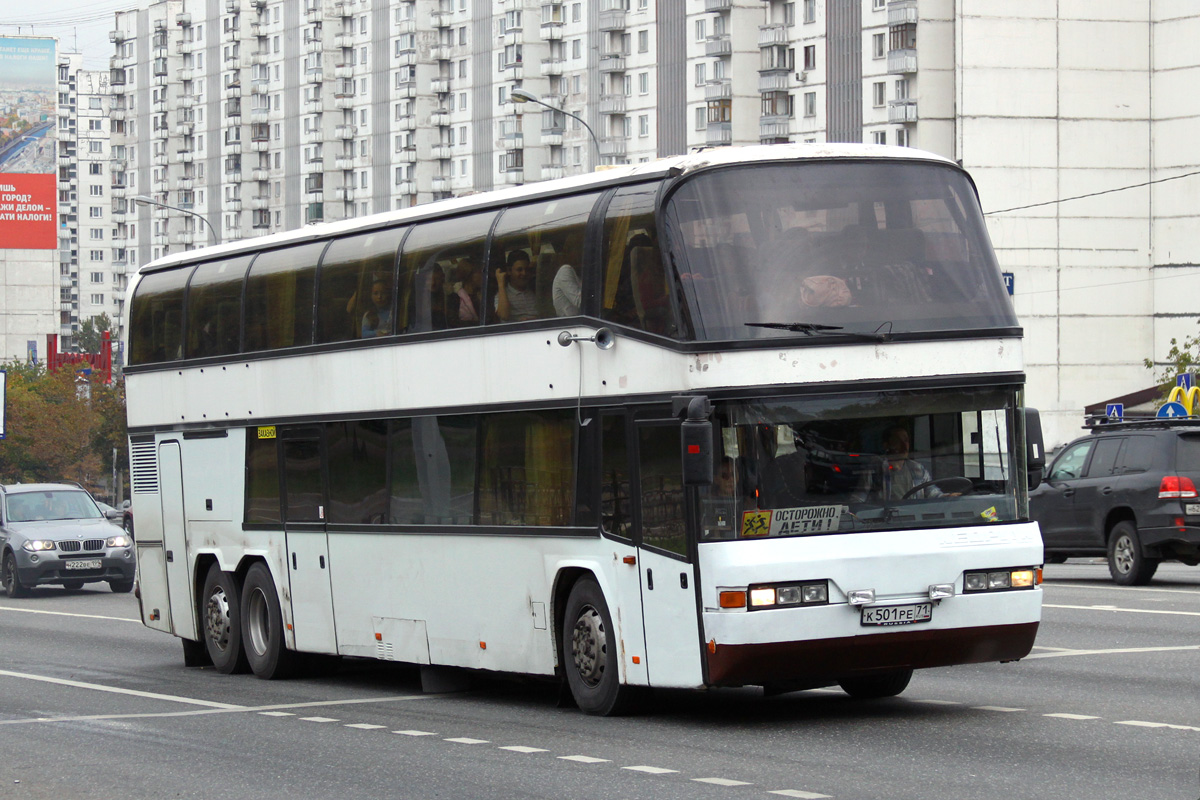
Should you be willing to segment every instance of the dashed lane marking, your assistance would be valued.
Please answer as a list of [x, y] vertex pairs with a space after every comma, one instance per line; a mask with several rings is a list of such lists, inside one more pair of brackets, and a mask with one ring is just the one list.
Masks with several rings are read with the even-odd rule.
[[395, 734], [415, 737], [432, 736], [438, 735], [436, 734], [437, 733], [417, 730], [397, 730], [391, 732]]
[[678, 770], [649, 766], [639, 765], [641, 766], [631, 766], [621, 767], [625, 770], [641, 772], [651, 774], [659, 774], [678, 773]]
[[971, 709], [998, 712], [1019, 712], [1024, 711], [1027, 709], [1011, 707], [991, 706], [975, 706]]
[[769, 791], [767, 793], [792, 798], [800, 798], [806, 800], [818, 800], [832, 797], [829, 795], [788, 789], [786, 790], [779, 790]]
[[386, 727], [382, 725], [365, 723], [344, 724], [344, 727], [363, 730], [371, 730], [380, 729]]
[[1045, 717], [1082, 721], [1083, 720], [1089, 720], [1102, 719], [1097, 716], [1075, 714], [1071, 713], [1063, 713], [1048, 713], [1041, 715]]
[[596, 758], [583, 755], [572, 755], [568, 756], [559, 756], [559, 760], [563, 760], [589, 764], [602, 763], [610, 763], [609, 759]]
[[258, 714], [265, 716], [278, 717], [292, 716], [296, 716], [293, 712], [275, 711], [262, 711]]
[[1152, 728], [1162, 728], [1200, 732], [1200, 727], [1174, 724], [1132, 720], [1118, 721], [1113, 724]]
[[313, 716], [311, 717], [299, 717], [301, 721], [320, 723], [338, 722], [338, 719], [318, 716]]
[[502, 746], [497, 749], [527, 754], [534, 753], [540, 753], [549, 752], [547, 749], [523, 746], [517, 746]]
[[489, 743], [488, 740], [477, 739], [465, 737], [444, 738], [444, 741], [455, 743], [471, 745]]
[[694, 778], [693, 781], [708, 784], [728, 787], [754, 785], [749, 782], [713, 777], [707, 778]]
[[1042, 608], [1077, 610], [1088, 610], [1111, 611], [1126, 613], [1133, 613], [1167, 615], [1200, 616], [1200, 612], [1192, 611], [1182, 611], [1162, 609], [1146, 609], [1126, 608], [1107, 605], [1072, 605], [1043, 603]]
[[1172, 646], [1133, 648], [1091, 649], [1093, 650], [1053, 648], [1051, 652], [1035, 653], [1025, 656], [1026, 660], [1033, 659], [1052, 658], [1072, 656], [1101, 655], [1139, 653], [1182, 651], [1193, 651], [1200, 650], [1200, 645], [1192, 645], [1188, 646]]
[[963, 703], [956, 701], [933, 699], [914, 699], [910, 702], [933, 705], [944, 705], [948, 706], [963, 705]]

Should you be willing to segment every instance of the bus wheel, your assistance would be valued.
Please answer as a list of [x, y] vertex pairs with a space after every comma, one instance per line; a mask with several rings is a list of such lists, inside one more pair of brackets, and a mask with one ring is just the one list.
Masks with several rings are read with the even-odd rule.
[[580, 709], [588, 714], [605, 716], [623, 713], [629, 705], [632, 689], [621, 685], [617, 660], [617, 641], [608, 608], [598, 584], [592, 578], [583, 578], [573, 586], [567, 602], [562, 633], [565, 672], [573, 696]]
[[242, 589], [241, 608], [242, 639], [248, 664], [256, 676], [265, 679], [275, 679], [288, 677], [295, 672], [296, 653], [287, 649], [284, 642], [282, 618], [275, 584], [267, 567], [259, 561], [248, 570]]
[[238, 592], [234, 576], [221, 570], [219, 564], [214, 563], [209, 570], [203, 589], [202, 612], [205, 644], [213, 664], [221, 673], [230, 674], [246, 672], [249, 667], [242, 646]]
[[1114, 526], [1110, 535], [1108, 551], [1108, 563], [1111, 577], [1117, 584], [1131, 586], [1148, 584], [1158, 567], [1160, 559], [1146, 556], [1142, 554], [1140, 542], [1134, 524], [1128, 521], [1121, 521]]
[[857, 699], [876, 699], [895, 696], [903, 692], [909, 683], [913, 673], [913, 669], [902, 669], [886, 673], [842, 679], [839, 684], [848, 695]]

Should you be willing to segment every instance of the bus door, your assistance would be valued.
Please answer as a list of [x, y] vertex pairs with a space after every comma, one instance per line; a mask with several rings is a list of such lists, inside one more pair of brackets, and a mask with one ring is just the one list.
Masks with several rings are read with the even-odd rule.
[[299, 651], [337, 653], [332, 599], [326, 519], [327, 498], [323, 467], [321, 430], [314, 428], [295, 428], [280, 431], [284, 497], [284, 520], [295, 648]]
[[187, 545], [187, 529], [184, 500], [183, 474], [180, 445], [178, 441], [161, 442], [159, 454], [160, 498], [162, 511], [163, 543], [167, 586], [170, 610], [170, 629], [177, 635], [191, 639], [196, 636], [196, 627], [190, 599], [189, 560]]
[[649, 680], [654, 686], [701, 687], [703, 681], [693, 548], [690, 543], [686, 496], [682, 475], [680, 421], [672, 419], [641, 420], [635, 424], [637, 463], [637, 487], [635, 507], [635, 540], [637, 544]]

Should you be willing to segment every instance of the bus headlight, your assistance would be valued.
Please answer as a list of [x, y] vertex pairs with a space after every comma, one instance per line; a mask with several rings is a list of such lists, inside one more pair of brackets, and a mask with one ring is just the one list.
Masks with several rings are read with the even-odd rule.
[[827, 580], [809, 582], [750, 586], [748, 592], [750, 609], [763, 609], [790, 606], [819, 605], [828, 603], [828, 591]]
[[1033, 568], [1012, 568], [999, 570], [973, 571], [964, 573], [964, 593], [968, 593], [1030, 589], [1034, 588], [1040, 581], [1039, 571]]

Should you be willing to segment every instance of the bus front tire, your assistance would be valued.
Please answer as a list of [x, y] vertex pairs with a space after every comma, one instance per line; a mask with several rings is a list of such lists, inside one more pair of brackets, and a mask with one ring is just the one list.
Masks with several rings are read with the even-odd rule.
[[234, 576], [221, 570], [219, 564], [214, 563], [208, 573], [204, 586], [201, 608], [206, 649], [216, 669], [225, 674], [242, 673], [248, 671], [249, 667], [243, 648], [241, 631], [238, 587]]
[[1149, 583], [1160, 563], [1160, 559], [1143, 555], [1135, 526], [1132, 522], [1126, 520], [1117, 523], [1113, 528], [1110, 536], [1108, 550], [1108, 564], [1111, 576], [1116, 584], [1129, 586], [1137, 586]]
[[574, 699], [580, 710], [591, 715], [606, 716], [626, 713], [631, 702], [633, 687], [621, 686], [617, 656], [617, 639], [608, 608], [598, 584], [591, 578], [582, 578], [574, 585], [567, 601], [562, 630], [563, 662], [568, 684]]
[[263, 563], [258, 562], [249, 569], [242, 587], [241, 608], [242, 641], [246, 657], [251, 669], [257, 677], [265, 679], [279, 679], [291, 676], [295, 671], [298, 654], [287, 649], [284, 641], [282, 617], [275, 584], [269, 570]]
[[913, 669], [901, 669], [881, 674], [845, 678], [839, 681], [839, 685], [847, 694], [856, 699], [878, 699], [899, 695], [908, 685], [913, 674]]

